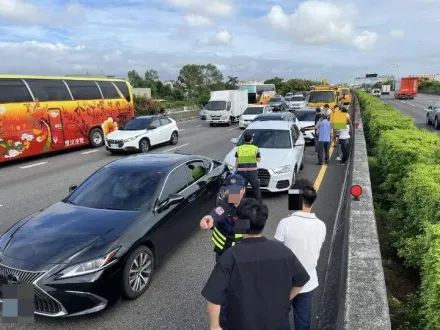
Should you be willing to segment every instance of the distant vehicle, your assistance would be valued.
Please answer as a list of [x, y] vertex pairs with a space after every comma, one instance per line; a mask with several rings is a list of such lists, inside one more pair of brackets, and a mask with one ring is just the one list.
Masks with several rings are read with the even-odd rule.
[[294, 111], [302, 108], [306, 106], [306, 101], [305, 97], [301, 94], [298, 95], [298, 94], [291, 97], [289, 102], [287, 102], [289, 110]]
[[240, 117], [248, 105], [248, 96], [247, 91], [235, 90], [224, 90], [220, 91], [211, 91], [210, 101], [205, 106], [206, 121], [212, 126], [219, 124], [226, 124], [230, 125], [235, 122], [238, 122]]
[[395, 93], [394, 92], [395, 99], [414, 99], [416, 95], [417, 97], [418, 91], [418, 78], [414, 77], [408, 77], [404, 78], [401, 78], [401, 81], [396, 84]]
[[147, 153], [151, 147], [167, 142], [174, 146], [178, 143], [179, 135], [179, 130], [176, 121], [166, 116], [158, 115], [152, 115], [150, 116], [141, 116], [134, 118], [129, 121], [122, 127], [118, 130], [111, 133], [105, 138], [106, 149], [113, 153], [119, 151], [127, 151]]
[[426, 110], [427, 110], [426, 119], [426, 124], [429, 125], [434, 125], [435, 129], [440, 130], [440, 101], [433, 106], [429, 106]]
[[268, 103], [268, 104], [274, 112], [277, 111], [286, 111], [287, 109], [287, 105], [283, 97], [279, 96], [275, 97], [273, 97]]
[[[256, 121], [249, 125], [245, 132], [250, 132], [253, 136], [253, 144], [259, 147], [262, 159], [258, 166], [258, 177], [260, 181], [260, 190], [271, 192], [287, 191], [296, 180], [297, 175], [300, 169], [304, 168], [304, 157], [305, 143], [303, 135], [295, 123], [286, 121]], [[234, 170], [236, 148], [233, 148], [225, 158], [225, 162], [230, 170]], [[230, 141], [238, 146], [244, 144], [244, 133], [238, 139], [234, 138]]]
[[0, 267], [0, 283], [15, 281], [33, 286], [35, 314], [54, 317], [83, 315], [100, 311], [123, 296], [132, 300], [139, 298], [148, 289], [157, 267], [175, 247], [179, 245], [198, 228], [200, 218], [209, 213], [216, 204], [218, 194], [228, 171], [223, 163], [204, 156], [175, 154], [145, 154], [122, 158], [105, 165], [90, 176], [81, 185], [69, 187], [69, 195], [61, 201], [16, 223], [0, 237], [1, 262]]
[[199, 112], [199, 116], [201, 120], [206, 120], [206, 111], [207, 110], [203, 109]]
[[261, 114], [271, 113], [272, 112], [271, 108], [267, 105], [251, 105], [246, 109], [241, 117], [240, 116], [239, 126], [241, 129], [245, 129], [255, 118]]
[[0, 75], [0, 163], [41, 154], [90, 145], [95, 148], [103, 146], [105, 137], [134, 116], [133, 98], [131, 85], [127, 81], [119, 79], [33, 76]]
[[253, 121], [253, 122], [260, 121], [289, 121], [293, 122], [298, 123], [298, 121], [296, 117], [293, 113], [287, 112], [277, 112], [273, 113], [270, 113], [262, 114], [256, 117]]
[[294, 93], [292, 92], [288, 92], [287, 94], [286, 92], [285, 98], [288, 97], [290, 97], [294, 95]]
[[381, 93], [381, 90], [379, 89], [373, 89], [371, 92], [371, 94], [377, 97], [380, 97]]
[[390, 95], [391, 87], [391, 85], [382, 85], [381, 88], [382, 89], [381, 92], [382, 95]]
[[306, 142], [314, 142], [315, 136], [314, 138], [315, 122], [316, 109], [312, 108], [304, 108], [299, 110], [298, 110], [294, 113], [298, 121], [298, 126], [303, 134], [304, 134], [304, 138]]
[[272, 97], [276, 95], [276, 88], [274, 84], [267, 84], [253, 83], [248, 84], [244, 84], [240, 85], [239, 90], [248, 92], [248, 99], [247, 104], [267, 104], [268, 100]]

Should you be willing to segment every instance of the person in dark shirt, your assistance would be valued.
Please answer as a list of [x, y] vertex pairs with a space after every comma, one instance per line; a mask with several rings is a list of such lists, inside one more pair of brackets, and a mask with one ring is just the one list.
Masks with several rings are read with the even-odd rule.
[[[284, 323], [289, 311], [290, 301], [299, 293], [310, 278], [307, 272], [292, 251], [281, 243], [267, 239], [261, 235], [268, 217], [268, 207], [253, 199], [244, 199], [237, 209], [238, 222], [242, 221], [248, 229], [241, 243], [228, 249], [224, 252], [215, 266], [208, 281], [203, 289], [202, 294], [208, 302], [208, 308], [211, 330], [276, 330], [281, 328]], [[228, 306], [225, 317], [220, 319], [220, 311], [223, 304]]]

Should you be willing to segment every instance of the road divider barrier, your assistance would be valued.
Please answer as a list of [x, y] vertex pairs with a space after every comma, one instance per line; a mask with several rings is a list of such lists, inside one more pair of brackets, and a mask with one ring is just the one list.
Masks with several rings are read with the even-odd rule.
[[404, 258], [406, 264], [419, 270], [421, 274], [421, 297], [423, 313], [429, 329], [440, 329], [440, 278], [438, 272], [440, 268], [440, 139], [437, 134], [418, 129], [411, 118], [401, 114], [391, 106], [363, 92], [357, 92], [365, 127], [365, 134], [371, 157], [369, 159], [370, 169], [375, 180], [375, 200], [380, 203], [381, 210], [386, 210], [387, 216], [387, 228], [391, 234], [391, 240], [400, 257]]
[[200, 110], [192, 110], [188, 111], [185, 111], [175, 112], [167, 114], [167, 116], [179, 122], [179, 121], [183, 121], [193, 119], [195, 119], [199, 117]]

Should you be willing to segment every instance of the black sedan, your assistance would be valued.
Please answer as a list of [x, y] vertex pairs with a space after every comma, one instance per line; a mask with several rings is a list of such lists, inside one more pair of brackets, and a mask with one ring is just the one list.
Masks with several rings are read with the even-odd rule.
[[133, 156], [117, 160], [106, 165], [94, 173], [79, 186], [71, 186], [69, 196], [57, 203], [16, 223], [0, 239], [0, 284], [32, 283], [34, 287], [35, 314], [47, 316], [72, 316], [100, 311], [122, 295], [129, 299], [136, 299], [144, 293], [150, 283], [156, 267], [168, 253], [196, 229], [202, 216], [209, 213], [216, 203], [217, 195], [227, 173], [225, 166], [220, 162], [201, 156], [178, 154], [152, 154]]

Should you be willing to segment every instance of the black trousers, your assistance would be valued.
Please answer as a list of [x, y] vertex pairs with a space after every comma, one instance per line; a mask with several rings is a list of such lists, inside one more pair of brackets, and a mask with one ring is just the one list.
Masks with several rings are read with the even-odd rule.
[[325, 142], [319, 141], [318, 152], [318, 162], [321, 164], [329, 161], [329, 151], [331, 142]]
[[340, 147], [341, 145], [342, 158], [341, 162], [344, 163], [345, 163], [348, 161], [349, 153], [349, 148], [350, 146], [349, 139], [340, 139], [339, 141]]
[[258, 172], [256, 171], [237, 171], [237, 174], [242, 176], [242, 177], [248, 181], [252, 188], [253, 194], [257, 200], [261, 203], [262, 203], [262, 195], [260, 189], [260, 183], [258, 177]]

